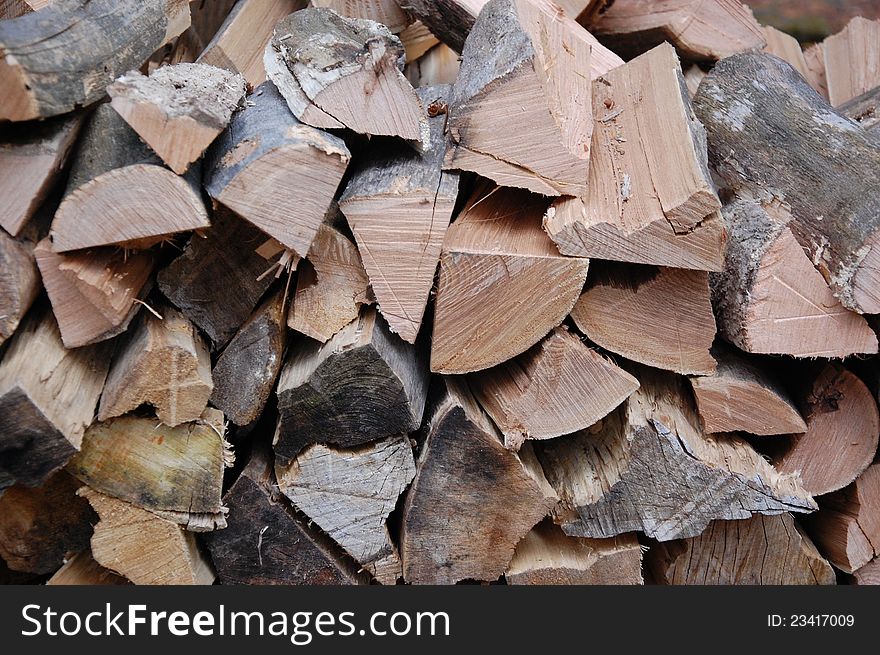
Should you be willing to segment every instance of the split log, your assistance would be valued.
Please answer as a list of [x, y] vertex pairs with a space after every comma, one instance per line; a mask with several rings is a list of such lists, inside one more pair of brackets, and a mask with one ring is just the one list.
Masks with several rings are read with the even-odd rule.
[[739, 52], [762, 49], [766, 43], [760, 24], [756, 21], [750, 8], [738, 0], [706, 0], [699, 2], [688, 0], [615, 0], [591, 29], [603, 43], [628, 58], [642, 53], [665, 41], [671, 42], [684, 58], [697, 61], [715, 61]]
[[458, 53], [444, 44], [439, 44], [417, 60], [408, 64], [405, 70], [405, 74], [414, 87], [424, 87], [454, 84], [460, 71], [460, 59]]
[[676, 542], [660, 544], [650, 549], [647, 556], [647, 565], [656, 583], [680, 585], [832, 585], [837, 583], [833, 569], [789, 514], [785, 513], [779, 516], [757, 516], [745, 521], [713, 521], [703, 534], [694, 538]]
[[876, 336], [862, 317], [842, 306], [795, 239], [793, 232], [797, 229], [786, 206], [775, 200], [763, 206], [751, 200], [740, 199], [724, 206], [723, 214], [728, 230], [728, 241], [723, 272], [711, 277], [713, 301], [719, 332], [724, 338], [746, 352], [791, 355], [797, 357], [843, 357], [855, 353], [876, 353], [878, 348]]
[[159, 420], [167, 426], [173, 427], [198, 419], [205, 410], [213, 389], [210, 356], [207, 346], [191, 323], [174, 308], [160, 307], [161, 319], [148, 312], [142, 313], [138, 323], [130, 332], [125, 343], [120, 345], [111, 366], [99, 407], [98, 419], [102, 421], [125, 414], [145, 404], [153, 407]]
[[371, 20], [384, 25], [392, 32], [397, 33], [402, 31], [411, 21], [408, 17], [397, 0], [312, 0], [311, 5], [317, 7], [328, 8], [340, 15], [345, 17]]
[[55, 253], [48, 239], [44, 239], [33, 249], [37, 264], [66, 348], [75, 348], [109, 339], [125, 331], [136, 314], [152, 285], [151, 279], [156, 256], [151, 251], [126, 252], [122, 249], [110, 247], [67, 253]]
[[792, 436], [780, 452], [773, 453], [773, 463], [781, 473], [799, 474], [804, 488], [814, 495], [820, 495], [841, 489], [855, 480], [871, 463], [877, 451], [880, 432], [880, 417], [876, 401], [867, 386], [856, 376], [838, 364], [826, 364], [800, 399], [801, 411], [808, 425], [805, 434]]
[[230, 121], [234, 110], [239, 107], [246, 93], [246, 83], [243, 77], [220, 68], [202, 64], [183, 63], [171, 66], [163, 66], [147, 77], [134, 70], [116, 80], [107, 90], [112, 100], [112, 106], [174, 173], [182, 174], [199, 158]]
[[425, 404], [429, 373], [418, 349], [391, 334], [386, 323], [374, 309], [366, 309], [359, 318], [344, 328], [325, 344], [313, 342], [297, 344], [285, 364], [277, 388], [280, 423], [274, 446], [278, 466], [286, 466], [309, 444], [320, 443], [341, 448], [350, 448], [388, 435], [412, 432], [420, 426]]
[[[436, 47], [440, 42], [430, 29], [421, 22], [416, 20], [400, 31], [398, 35], [405, 49], [407, 65], [413, 64], [428, 52]], [[420, 85], [413, 85], [416, 87]]]
[[403, 492], [415, 476], [415, 465], [408, 436], [395, 436], [354, 449], [336, 449], [318, 445], [307, 447], [289, 466], [276, 469], [279, 490], [300, 510], [312, 520], [383, 584], [394, 584], [402, 574], [399, 556], [389, 534], [386, 522]]
[[263, 233], [223, 207], [218, 207], [214, 214], [212, 227], [203, 238], [195, 235], [181, 255], [157, 275], [158, 285], [163, 294], [181, 310], [185, 316], [206, 333], [216, 350], [225, 345], [252, 313], [261, 298], [273, 282], [272, 275], [263, 275], [271, 264], [256, 251], [267, 239]]
[[67, 470], [95, 490], [143, 508], [167, 520], [180, 524], [193, 531], [208, 531], [225, 527], [226, 508], [220, 503], [224, 467], [232, 463], [231, 447], [224, 439], [223, 414], [209, 407], [198, 421], [172, 428], [163, 425], [154, 418], [129, 416], [93, 424], [87, 431], [80, 450], [68, 465]]
[[205, 540], [221, 584], [274, 585], [331, 585], [356, 584], [363, 581], [356, 573], [353, 563], [342, 556], [341, 549], [326, 536], [313, 530], [294, 512], [278, 489], [272, 466], [271, 455], [267, 448], [255, 448], [247, 466], [225, 495], [223, 500], [231, 508], [226, 529], [206, 534]]
[[286, 16], [307, 6], [307, 0], [274, 0], [270, 3], [263, 0], [239, 0], [213, 38], [198, 58], [197, 62], [216, 66], [242, 75], [251, 87], [257, 87], [266, 80], [266, 72], [263, 63], [264, 51], [272, 35], [272, 31], [277, 22]]
[[863, 94], [844, 103], [838, 108], [840, 112], [857, 122], [865, 129], [871, 131], [876, 135], [880, 136], [880, 85], [877, 87]]
[[873, 21], [857, 16], [850, 21], [842, 31], [826, 38], [823, 43], [824, 65], [830, 104], [836, 107], [880, 85], [880, 20]]
[[805, 79], [810, 80], [810, 71], [801, 46], [797, 39], [792, 36], [773, 27], [765, 26], [762, 29], [767, 45], [763, 48], [763, 52], [774, 55], [790, 63]]
[[305, 124], [320, 128], [348, 128], [360, 134], [397, 136], [420, 143], [428, 139], [425, 111], [411, 86], [402, 73], [405, 61], [405, 52], [401, 41], [384, 26], [369, 20], [345, 18], [328, 9], [309, 8], [294, 13], [279, 22], [265, 51], [264, 62], [268, 76], [277, 86], [294, 115]]
[[7, 478], [27, 486], [38, 486], [54, 471], [64, 465], [79, 449], [85, 430], [92, 422], [107, 373], [111, 348], [105, 343], [74, 350], [65, 350], [54, 316], [46, 309], [39, 308], [32, 311], [16, 332], [0, 364], [0, 479]]
[[146, 585], [211, 585], [216, 577], [209, 561], [200, 550], [193, 534], [185, 531], [178, 525], [128, 503], [103, 494], [88, 487], [82, 487], [79, 492], [92, 506], [99, 517], [91, 541], [92, 554], [98, 564], [126, 578], [135, 584]]
[[161, 66], [172, 65], [183, 62], [194, 62], [205, 49], [217, 33], [230, 13], [237, 0], [189, 0], [189, 8], [191, 20], [190, 26], [180, 35], [155, 52], [142, 70], [150, 74]]
[[[210, 226], [198, 187], [197, 170], [187, 179], [181, 178], [162, 166], [161, 161], [113, 109], [106, 104], [98, 107], [83, 131], [72, 167], [66, 193], [54, 217], [51, 235], [54, 249], [59, 252], [113, 244], [146, 247], [162, 240], [171, 234]], [[100, 221], [95, 221], [94, 216], [102, 216]]]
[[154, 51], [186, 29], [190, 23], [189, 7], [185, 0], [91, 0], [87, 2], [57, 2], [38, 12], [0, 23], [0, 93], [6, 100], [0, 106], [0, 120], [20, 121], [56, 116], [96, 102], [104, 96], [106, 86], [124, 72], [140, 66]]
[[5, 200], [0, 207], [0, 226], [13, 236], [18, 235], [46, 198], [64, 168], [83, 121], [83, 114], [75, 114], [41, 123], [8, 126], [0, 131], [0, 196]]
[[636, 374], [642, 385], [621, 408], [590, 429], [568, 437], [536, 444], [536, 450], [550, 484], [555, 488], [562, 502], [555, 518], [570, 536], [605, 538], [639, 530], [660, 541], [697, 536], [715, 519], [745, 519], [756, 513], [809, 512], [818, 507], [795, 476], [778, 474], [747, 442], [733, 435], [705, 435], [700, 428], [695, 408], [682, 377], [641, 367]]
[[472, 376], [474, 395], [501, 431], [506, 448], [518, 450], [524, 441], [530, 439], [546, 439], [572, 433], [591, 426], [618, 406], [638, 387], [638, 380], [584, 344], [564, 327], [558, 327], [537, 345], [519, 357]]
[[793, 218], [789, 227], [845, 307], [863, 313], [880, 313], [880, 197], [872, 191], [880, 186], [880, 152], [873, 137], [831, 108], [787, 63], [771, 56], [760, 54], [740, 54], [722, 61], [704, 80], [693, 106], [707, 129], [711, 164], [729, 187], [751, 189], [759, 199], [774, 196], [790, 204]]
[[683, 73], [684, 80], [691, 97], [695, 95], [703, 78], [705, 77], [706, 73], [698, 64], [692, 64], [686, 68]]
[[528, 350], [562, 321], [574, 305], [586, 279], [589, 260], [562, 256], [540, 227], [540, 218], [547, 206], [545, 199], [520, 190], [482, 187], [477, 189], [468, 204], [448, 230], [442, 250], [432, 338], [431, 370], [438, 373], [457, 374], [478, 371], [500, 364]]
[[824, 59], [824, 44], [820, 42], [812, 45], [805, 49], [803, 52], [807, 68], [807, 75], [804, 76], [809, 83], [824, 99], [828, 99], [827, 79], [826, 75]]
[[272, 295], [260, 306], [229, 343], [217, 360], [212, 373], [214, 387], [210, 398], [211, 404], [223, 411], [227, 418], [237, 425], [246, 426], [256, 421], [263, 412], [281, 368], [287, 337], [284, 292], [279, 290]]
[[714, 375], [690, 378], [703, 428], [707, 433], [744, 432], [756, 435], [780, 435], [806, 432], [807, 426], [791, 398], [779, 379], [772, 374], [769, 367], [762, 367], [731, 349], [719, 345], [710, 351], [718, 366]]
[[642, 550], [635, 535], [625, 535], [605, 540], [569, 537], [551, 522], [545, 521], [530, 531], [516, 547], [514, 556], [505, 574], [506, 583], [515, 585], [643, 585], [642, 570]]
[[47, 0], [0, 0], [0, 20], [7, 20], [19, 17], [37, 10], [43, 5], [47, 4]]
[[712, 310], [708, 274], [701, 271], [626, 265], [610, 263], [594, 269], [587, 289], [572, 309], [571, 316], [578, 328], [593, 342], [630, 360], [683, 374], [712, 374], [715, 370], [715, 362], [709, 352], [715, 337], [715, 322]]
[[563, 254], [701, 270], [720, 270], [723, 253], [724, 229], [715, 213], [721, 206], [708, 173], [705, 132], [694, 116], [675, 50], [666, 43], [593, 81], [592, 107], [595, 124], [589, 178], [585, 197], [558, 200], [545, 217], [545, 228]]
[[88, 549], [71, 557], [45, 584], [50, 585], [60, 585], [67, 586], [82, 585], [86, 586], [105, 585], [123, 585], [130, 584], [129, 581], [97, 563]]
[[64, 562], [66, 558], [88, 547], [95, 515], [88, 504], [75, 494], [80, 485], [64, 471], [58, 471], [37, 488], [29, 488], [18, 485], [10, 487], [0, 498], [0, 555], [10, 569], [38, 574], [48, 574], [57, 570]]
[[507, 570], [517, 544], [550, 510], [557, 501], [527, 443], [518, 454], [504, 448], [497, 430], [480, 408], [463, 381], [443, 377], [428, 427], [427, 437], [418, 460], [416, 477], [407, 496], [403, 517], [401, 549], [405, 581], [415, 584], [449, 584], [464, 580], [494, 581]]
[[442, 41], [448, 46], [458, 52], [462, 51], [467, 37], [472, 28], [481, 9], [487, 4], [488, 0], [407, 0], [404, 4], [407, 10], [424, 24]]
[[267, 82], [259, 87], [248, 99], [246, 108], [236, 113], [227, 129], [210, 150], [206, 162], [206, 189], [213, 199], [229, 208], [302, 257], [306, 255], [345, 171], [350, 154], [343, 141], [335, 136], [301, 124], [289, 111], [274, 85]]
[[0, 228], [0, 312], [0, 345], [10, 338], [40, 292], [40, 276], [34, 261], [34, 256], [27, 244], [17, 241]]
[[880, 557], [853, 573], [853, 584], [864, 585], [880, 585]]
[[423, 87], [417, 92], [430, 117], [430, 141], [421, 154], [403, 144], [376, 144], [351, 177], [338, 203], [354, 235], [381, 312], [391, 330], [410, 343], [415, 344], [433, 283], [444, 240], [457, 199], [459, 175], [441, 170], [446, 149], [445, 128], [450, 87]]

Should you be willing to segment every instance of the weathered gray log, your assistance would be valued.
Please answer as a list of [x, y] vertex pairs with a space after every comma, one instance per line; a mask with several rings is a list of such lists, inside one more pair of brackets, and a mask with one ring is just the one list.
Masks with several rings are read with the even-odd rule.
[[485, 4], [485, 0], [398, 0], [401, 5], [428, 27], [433, 34], [448, 46], [459, 52], [463, 50], [465, 41], [473, 26], [480, 9]]
[[21, 321], [40, 291], [40, 277], [34, 259], [32, 248], [29, 244], [15, 240], [0, 228], [0, 346], [12, 336]]
[[838, 111], [859, 123], [862, 127], [880, 137], [880, 86], [879, 86], [857, 97], [850, 100], [837, 108]]

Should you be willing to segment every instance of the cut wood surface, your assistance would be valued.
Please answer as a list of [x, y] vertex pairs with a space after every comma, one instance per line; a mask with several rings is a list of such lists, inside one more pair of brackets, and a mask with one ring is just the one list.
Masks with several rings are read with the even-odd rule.
[[182, 174], [196, 161], [230, 121], [233, 112], [243, 100], [246, 90], [246, 83], [243, 77], [220, 68], [203, 64], [182, 63], [171, 66], [163, 66], [147, 77], [136, 71], [132, 71], [116, 80], [107, 90], [112, 99], [111, 105], [176, 174]]
[[518, 454], [504, 448], [496, 428], [479, 407], [463, 381], [444, 378], [427, 425], [427, 437], [418, 460], [416, 477], [408, 493], [404, 510], [401, 547], [405, 580], [414, 584], [449, 584], [468, 579], [494, 581], [507, 570], [517, 544], [549, 511], [557, 501], [527, 443]]
[[839, 111], [860, 124], [865, 129], [871, 131], [876, 135], [880, 135], [880, 85], [871, 90], [846, 102], [839, 107]]
[[692, 64], [685, 69], [684, 70], [683, 75], [685, 83], [692, 98], [695, 95], [700, 84], [706, 73], [698, 64]]
[[623, 402], [638, 386], [638, 380], [584, 344], [564, 327], [558, 327], [537, 345], [519, 357], [471, 377], [474, 395], [501, 431], [506, 446], [517, 451], [526, 439], [546, 439], [572, 433], [591, 426]]
[[854, 584], [865, 585], [880, 585], [880, 558], [879, 557], [855, 572], [853, 576]]
[[[420, 58], [440, 43], [436, 36], [420, 21], [416, 20], [400, 31], [398, 35], [405, 49], [407, 65], [413, 64]], [[416, 87], [420, 85], [413, 84]]]
[[194, 62], [205, 49], [221, 27], [236, 3], [236, 0], [189, 0], [189, 7], [191, 22], [189, 27], [177, 37], [155, 52], [142, 69], [142, 72], [151, 73], [161, 66], [172, 65], [183, 62]]
[[149, 251], [127, 252], [121, 248], [109, 247], [64, 253], [55, 253], [49, 239], [45, 239], [34, 247], [35, 258], [56, 319], [58, 323], [64, 345], [68, 348], [75, 348], [112, 338], [125, 331], [141, 307], [142, 301], [152, 286], [152, 273], [155, 266], [155, 254]]
[[365, 309], [360, 317], [344, 328], [325, 344], [303, 340], [296, 344], [282, 371], [277, 389], [280, 423], [274, 446], [279, 466], [287, 466], [306, 445], [316, 443], [348, 448], [393, 434], [411, 433], [420, 426], [426, 398], [429, 374], [420, 350], [390, 333], [387, 324], [374, 309]]
[[10, 338], [40, 292], [40, 277], [29, 244], [16, 240], [0, 229], [0, 306], [2, 313], [0, 317], [0, 345]]
[[586, 279], [589, 262], [585, 259], [562, 256], [541, 228], [540, 223], [547, 201], [521, 190], [480, 186], [449, 229], [442, 250], [432, 338], [431, 371], [455, 375], [489, 368], [525, 352], [558, 325], [573, 307]]
[[408, 64], [404, 72], [414, 87], [420, 87], [442, 85], [450, 85], [454, 83], [460, 71], [460, 61], [459, 54], [444, 44], [439, 44], [417, 60]]
[[824, 59], [824, 43], [820, 42], [812, 45], [804, 49], [803, 53], [807, 68], [807, 74], [803, 76], [809, 83], [824, 99], [828, 99], [827, 79], [826, 75]]
[[430, 142], [421, 154], [404, 144], [378, 143], [352, 175], [338, 203], [354, 235], [381, 312], [392, 331], [408, 342], [415, 344], [433, 283], [444, 239], [457, 200], [459, 177], [456, 172], [443, 172], [442, 165], [446, 150], [445, 128], [450, 87], [419, 88], [418, 96], [430, 116]]
[[91, 0], [87, 2], [57, 2], [42, 10], [0, 24], [0, 91], [5, 99], [0, 108], [0, 120], [19, 121], [56, 116], [93, 103], [104, 97], [106, 86], [122, 73], [139, 66], [159, 47], [185, 30], [191, 24], [187, 0]]
[[778, 516], [756, 516], [746, 521], [713, 521], [703, 534], [692, 539], [660, 544], [650, 549], [646, 558], [648, 569], [659, 584], [696, 585], [832, 585], [837, 583], [833, 569], [789, 514], [785, 513]]
[[398, 0], [312, 0], [311, 5], [317, 7], [322, 7], [330, 9], [342, 16], [353, 18], [368, 19], [384, 25], [394, 33], [400, 32], [411, 22]]
[[[34, 11], [39, 7], [40, 0], [0, 0], [0, 19], [5, 20], [16, 18]], [[36, 9], [34, 5], [37, 5]]]
[[229, 127], [215, 143], [206, 160], [205, 188], [214, 200], [226, 206], [299, 255], [304, 257], [308, 251], [348, 164], [350, 153], [340, 138], [300, 123], [289, 111], [274, 85], [268, 82], [262, 85], [248, 98], [246, 108], [236, 113]]
[[792, 36], [773, 27], [765, 26], [762, 29], [767, 44], [762, 51], [777, 56], [791, 64], [805, 79], [810, 80], [810, 71], [801, 46], [797, 39]]
[[624, 266], [617, 263], [594, 267], [588, 288], [572, 309], [571, 316], [578, 328], [592, 341], [604, 348], [634, 361], [683, 374], [711, 374], [715, 369], [715, 362], [709, 352], [715, 337], [715, 325], [710, 296], [708, 276], [706, 272], [667, 268]]
[[830, 104], [836, 107], [880, 85], [880, 20], [871, 21], [861, 17], [854, 17], [842, 31], [825, 39], [823, 43], [824, 64]]
[[129, 581], [97, 563], [89, 550], [85, 550], [68, 559], [61, 568], [57, 570], [45, 584], [50, 585], [62, 585], [66, 586], [81, 585], [85, 586], [104, 585], [121, 585], [130, 584]]
[[745, 519], [756, 513], [809, 512], [818, 508], [796, 476], [779, 474], [744, 440], [732, 435], [707, 435], [702, 431], [685, 382], [673, 374], [640, 367], [636, 373], [641, 385], [621, 408], [592, 428], [568, 437], [539, 443], [535, 447], [547, 478], [562, 500], [556, 518], [568, 535], [600, 539], [638, 530], [660, 541], [697, 536], [715, 519]]
[[405, 3], [407, 10], [420, 20], [444, 43], [458, 52], [462, 51], [466, 39], [474, 24], [481, 9], [487, 4], [488, 0], [407, 0]]

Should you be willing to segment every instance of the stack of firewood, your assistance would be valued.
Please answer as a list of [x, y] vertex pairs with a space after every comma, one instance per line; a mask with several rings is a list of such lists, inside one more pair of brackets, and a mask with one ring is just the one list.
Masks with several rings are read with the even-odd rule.
[[614, 0], [287, 0], [7, 0], [0, 2], [0, 453], [0, 580], [68, 583], [457, 583], [880, 583], [880, 483], [876, 315], [880, 313], [880, 23], [859, 19], [806, 51], [790, 36], [759, 24], [740, 1]]

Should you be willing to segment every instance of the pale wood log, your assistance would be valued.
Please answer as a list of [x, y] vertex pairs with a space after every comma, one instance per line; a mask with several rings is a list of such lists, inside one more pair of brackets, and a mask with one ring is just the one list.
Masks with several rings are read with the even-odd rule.
[[555, 329], [537, 345], [522, 355], [489, 370], [471, 376], [473, 394], [501, 431], [506, 447], [517, 450], [525, 440], [553, 438], [589, 427], [620, 405], [638, 386], [638, 380], [584, 344], [563, 326]]
[[420, 21], [416, 20], [400, 31], [399, 36], [405, 49], [407, 65], [413, 64], [429, 51], [435, 48], [440, 42], [434, 34]]
[[794, 475], [781, 475], [744, 440], [733, 435], [707, 435], [700, 429], [697, 414], [684, 379], [669, 373], [640, 367], [636, 375], [642, 385], [621, 408], [592, 428], [569, 437], [535, 444], [547, 478], [562, 500], [555, 517], [569, 536], [604, 538], [639, 530], [660, 541], [697, 536], [715, 519], [748, 519], [753, 513], [812, 512], [818, 507]]
[[715, 337], [715, 322], [712, 309], [708, 274], [702, 271], [625, 265], [610, 263], [594, 269], [587, 289], [572, 309], [571, 316], [578, 328], [593, 342], [630, 360], [683, 374], [712, 374], [716, 363], [709, 352]]
[[762, 31], [767, 44], [763, 49], [763, 52], [774, 55], [786, 61], [794, 67], [803, 77], [809, 81], [810, 77], [810, 71], [802, 49], [800, 43], [794, 37], [771, 26], [763, 26]]
[[130, 584], [129, 581], [97, 563], [88, 549], [78, 553], [66, 561], [62, 566], [45, 584], [56, 586], [60, 585], [67, 586], [81, 585], [85, 586], [106, 585], [123, 585]]
[[365, 309], [359, 317], [324, 344], [313, 342], [297, 344], [286, 361], [277, 388], [280, 422], [274, 445], [278, 465], [287, 466], [305, 446], [316, 442], [346, 449], [392, 434], [410, 433], [420, 426], [426, 399], [429, 374], [420, 350], [390, 333], [387, 325], [375, 309]]
[[870, 563], [854, 572], [853, 579], [853, 584], [864, 585], [880, 585], [880, 558], [876, 558]]
[[49, 239], [45, 239], [34, 247], [35, 258], [66, 348], [75, 348], [109, 339], [125, 331], [141, 307], [143, 301], [152, 286], [152, 274], [156, 261], [155, 254], [149, 251], [127, 252], [120, 248], [109, 247], [66, 253], [55, 253]]
[[586, 279], [589, 263], [587, 259], [562, 256], [540, 227], [540, 218], [547, 205], [546, 200], [522, 190], [483, 186], [477, 189], [467, 205], [449, 229], [442, 250], [432, 338], [431, 371], [449, 374], [467, 373], [489, 368], [525, 352], [561, 322], [574, 305]]
[[411, 22], [397, 0], [311, 0], [311, 6], [329, 8], [342, 16], [371, 20], [384, 25], [393, 33], [399, 33]]
[[228, 207], [301, 257], [306, 255], [342, 178], [350, 158], [350, 153], [340, 138], [300, 123], [290, 112], [273, 84], [268, 82], [260, 86], [248, 99], [246, 108], [236, 113], [227, 129], [210, 150], [206, 160], [205, 188], [214, 200]]
[[557, 500], [527, 443], [518, 454], [504, 448], [496, 428], [479, 407], [464, 381], [441, 377], [435, 405], [428, 421], [427, 436], [418, 459], [416, 477], [407, 495], [403, 518], [401, 549], [405, 581], [415, 584], [449, 584], [466, 579], [493, 581], [506, 571], [517, 544], [550, 510]]
[[784, 513], [778, 516], [757, 516], [744, 521], [713, 521], [703, 534], [692, 539], [660, 544], [650, 549], [646, 558], [648, 568], [656, 583], [682, 585], [831, 585], [837, 583], [833, 570], [789, 513]]
[[36, 266], [30, 244], [12, 238], [4, 231], [0, 229], [0, 314], [0, 345], [10, 338], [40, 292], [40, 276]]
[[392, 331], [409, 343], [415, 343], [420, 330], [444, 240], [457, 199], [459, 178], [457, 173], [441, 170], [447, 146], [445, 130], [450, 86], [419, 88], [417, 93], [430, 118], [430, 141], [421, 154], [403, 144], [377, 144], [353, 173], [339, 201], [339, 206], [352, 230], [381, 313]]
[[824, 44], [820, 42], [807, 47], [803, 52], [808, 74], [804, 76], [809, 83], [824, 99], [828, 100], [828, 92], [824, 58]]
[[871, 131], [876, 135], [880, 135], [880, 84], [877, 87], [844, 103], [838, 108], [840, 112], [857, 122], [865, 129]]
[[858, 15], [850, 21], [842, 31], [828, 37], [823, 42], [823, 56], [830, 104], [836, 107], [880, 85], [880, 20], [869, 20]]
[[684, 80], [691, 97], [695, 95], [703, 78], [705, 77], [706, 73], [698, 64], [692, 64], [686, 68], [683, 73]]
[[405, 74], [414, 87], [431, 86], [450, 84], [454, 84], [460, 71], [460, 55], [444, 44], [439, 44], [417, 60], [406, 65]]

